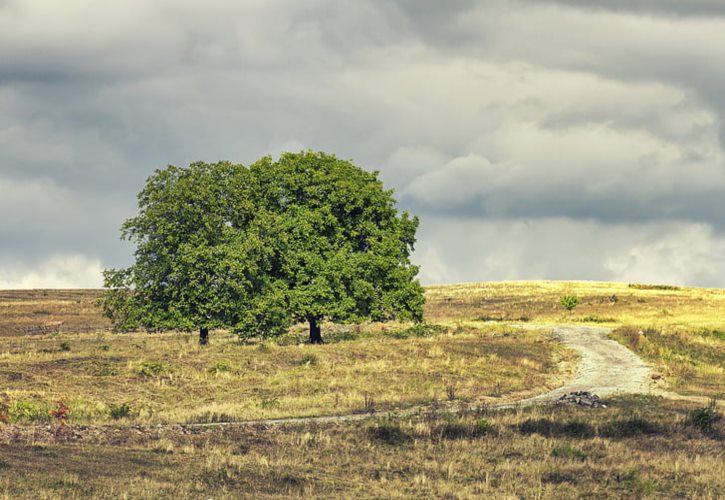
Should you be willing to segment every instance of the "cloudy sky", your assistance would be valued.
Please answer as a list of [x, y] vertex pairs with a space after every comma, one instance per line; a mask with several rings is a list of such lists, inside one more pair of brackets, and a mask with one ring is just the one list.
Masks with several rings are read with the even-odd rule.
[[587, 279], [725, 286], [725, 7], [723, 0], [295, 0], [105, 0], [0, 0], [0, 288], [100, 286], [100, 269], [130, 264], [132, 248], [118, 239], [121, 221], [135, 213], [135, 195], [156, 167], [226, 159], [247, 164], [266, 154], [311, 149], [328, 151], [368, 169], [378, 169], [402, 206], [422, 218], [416, 254], [423, 283], [524, 279]]

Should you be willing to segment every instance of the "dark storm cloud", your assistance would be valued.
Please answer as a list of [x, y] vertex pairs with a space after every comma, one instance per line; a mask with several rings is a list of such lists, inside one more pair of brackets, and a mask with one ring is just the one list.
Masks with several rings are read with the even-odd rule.
[[[646, 255], [655, 263], [674, 258], [668, 279], [710, 284], [725, 275], [725, 265], [715, 257], [722, 247], [725, 180], [723, 157], [725, 20], [720, 2], [597, 2], [378, 0], [356, 1], [229, 0], [89, 3], [0, 0], [0, 210], [0, 284], [58, 283], [78, 272], [80, 285], [101, 266], [126, 265], [130, 252], [118, 239], [118, 226], [135, 211], [135, 195], [155, 168], [222, 159], [248, 163], [265, 154], [305, 148], [328, 150], [381, 173], [402, 204], [423, 215], [419, 254], [425, 282], [517, 277], [602, 278], [657, 277], [657, 267], [648, 267]], [[576, 257], [558, 258], [566, 238], [592, 250]], [[456, 239], [476, 230], [486, 237], [461, 247]], [[601, 234], [613, 245], [594, 251], [591, 233]], [[698, 242], [701, 252], [677, 244], [682, 237]], [[538, 259], [520, 246], [537, 247], [546, 258]], [[53, 265], [68, 268], [52, 275]]]

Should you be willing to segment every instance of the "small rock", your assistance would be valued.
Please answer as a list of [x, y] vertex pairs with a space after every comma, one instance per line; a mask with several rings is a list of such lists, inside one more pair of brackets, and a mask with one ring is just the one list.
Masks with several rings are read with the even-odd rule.
[[588, 408], [592, 408], [607, 407], [602, 404], [599, 397], [595, 394], [585, 391], [578, 391], [565, 394], [556, 401], [561, 404], [574, 404]]

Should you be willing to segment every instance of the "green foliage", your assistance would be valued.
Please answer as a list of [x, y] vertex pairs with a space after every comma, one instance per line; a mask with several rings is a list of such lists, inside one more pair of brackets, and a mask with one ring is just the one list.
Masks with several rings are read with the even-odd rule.
[[429, 337], [444, 332], [446, 327], [438, 324], [420, 323], [403, 330], [394, 330], [385, 332], [385, 335], [394, 338], [404, 339], [414, 337]]
[[560, 298], [560, 303], [567, 311], [571, 311], [581, 303], [579, 297], [575, 295], [565, 295]]
[[113, 404], [113, 403], [109, 405], [109, 413], [112, 418], [116, 420], [129, 417], [131, 414], [131, 408], [129, 404], [124, 402], [120, 404]]
[[40, 421], [45, 422], [49, 420], [49, 412], [50, 410], [47, 404], [33, 401], [18, 400], [11, 405], [9, 413], [10, 421], [15, 422], [23, 421], [36, 422]]
[[209, 366], [207, 370], [210, 374], [217, 375], [221, 373], [226, 373], [231, 371], [232, 367], [231, 362], [226, 359], [220, 359], [215, 362]]
[[717, 411], [715, 398], [712, 398], [707, 406], [693, 410], [689, 416], [689, 423], [700, 430], [704, 433], [711, 433], [713, 430], [713, 424], [721, 417]]
[[139, 364], [137, 369], [137, 373], [142, 376], [147, 377], [154, 377], [159, 375], [167, 370], [166, 366], [160, 362], [148, 361], [144, 361]]
[[300, 362], [300, 365], [304, 366], [308, 366], [317, 365], [319, 361], [318, 356], [313, 353], [308, 353], [303, 356]]
[[563, 458], [580, 460], [582, 461], [587, 459], [587, 454], [586, 454], [580, 450], [573, 447], [568, 443], [561, 446], [555, 446], [551, 452], [551, 456], [557, 458]]
[[70, 343], [66, 341], [64, 341], [60, 343], [59, 347], [61, 351], [70, 351], [71, 349]]
[[184, 169], [173, 166], [154, 172], [139, 195], [139, 214], [123, 224], [122, 236], [136, 245], [135, 264], [126, 269], [108, 269], [104, 274], [107, 292], [100, 305], [119, 331], [143, 327], [150, 330], [230, 328], [243, 337], [274, 337], [286, 332], [294, 322], [329, 319], [338, 322], [393, 319], [421, 321], [424, 298], [421, 284], [415, 279], [419, 268], [409, 263], [419, 219], [405, 212], [398, 214], [391, 191], [385, 189], [376, 172], [368, 172], [324, 152], [285, 153], [276, 161], [266, 156], [248, 168], [226, 162], [213, 164], [195, 163]]
[[367, 432], [370, 440], [376, 442], [395, 446], [404, 444], [412, 440], [411, 436], [403, 430], [398, 422], [391, 419], [386, 419], [368, 427]]

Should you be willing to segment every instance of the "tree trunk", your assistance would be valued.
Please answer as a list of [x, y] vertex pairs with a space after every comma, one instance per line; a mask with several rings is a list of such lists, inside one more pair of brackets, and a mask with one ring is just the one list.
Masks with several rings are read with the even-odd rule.
[[203, 346], [208, 344], [209, 338], [209, 329], [205, 327], [201, 327], [203, 328], [200, 328], [199, 340], [199, 344]]
[[310, 344], [324, 344], [321, 334], [321, 328], [318, 322], [320, 320], [317, 318], [309, 318], [310, 332]]

